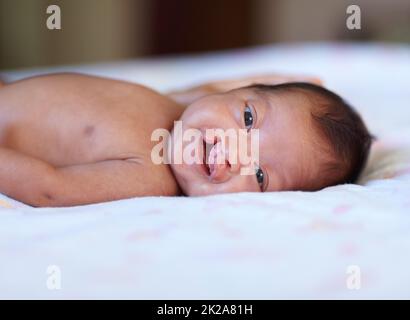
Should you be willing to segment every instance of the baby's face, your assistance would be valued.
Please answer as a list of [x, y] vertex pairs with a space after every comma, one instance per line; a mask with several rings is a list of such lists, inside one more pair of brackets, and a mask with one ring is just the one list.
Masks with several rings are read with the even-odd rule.
[[[202, 133], [201, 138], [197, 139], [195, 149], [199, 155], [200, 163], [189, 164], [185, 163], [176, 164], [171, 160], [171, 168], [184, 194], [191, 196], [215, 194], [233, 192], [250, 192], [292, 190], [313, 190], [313, 182], [319, 171], [318, 152], [314, 152], [317, 147], [317, 135], [313, 128], [308, 101], [299, 95], [283, 94], [274, 96], [259, 92], [253, 89], [246, 88], [231, 91], [227, 93], [207, 96], [198, 100], [186, 108], [181, 118], [183, 133], [190, 129], [196, 129]], [[225, 140], [225, 147], [221, 148], [220, 139], [206, 137], [206, 129], [220, 129], [232, 132], [249, 132], [247, 138], [242, 140], [242, 146], [239, 138], [235, 154], [228, 154], [235, 151], [229, 145], [229, 139]], [[239, 154], [241, 147], [247, 148], [249, 156], [253, 139], [258, 139], [258, 157], [242, 164]], [[185, 141], [180, 145], [172, 144], [173, 152], [181, 152], [193, 141]], [[208, 159], [214, 158], [216, 154], [226, 160], [214, 165], [210, 165], [206, 163]], [[258, 131], [258, 137], [252, 134], [250, 129]], [[171, 139], [175, 138], [175, 127]]]

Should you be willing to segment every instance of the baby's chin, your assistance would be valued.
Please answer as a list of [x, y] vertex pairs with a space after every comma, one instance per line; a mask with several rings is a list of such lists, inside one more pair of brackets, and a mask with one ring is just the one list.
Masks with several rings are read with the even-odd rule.
[[170, 164], [172, 171], [182, 193], [187, 196], [202, 196], [216, 193], [216, 191], [212, 192], [212, 183], [210, 182], [204, 181], [198, 177], [193, 174], [192, 176], [187, 176], [188, 170], [193, 168], [185, 168], [179, 165]]
[[[238, 185], [231, 182], [219, 183], [214, 183], [211, 181], [207, 181], [200, 177], [194, 175], [190, 177], [180, 174], [177, 169], [174, 172], [174, 176], [176, 180], [183, 195], [192, 197], [213, 195], [218, 194], [230, 193], [245, 192], [250, 192], [254, 190], [249, 190], [244, 186]], [[186, 171], [183, 172], [186, 174]]]

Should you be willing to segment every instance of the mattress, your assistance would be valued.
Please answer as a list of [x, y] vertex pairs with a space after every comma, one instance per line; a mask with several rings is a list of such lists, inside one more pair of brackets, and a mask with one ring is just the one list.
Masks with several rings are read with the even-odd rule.
[[191, 198], [185, 197], [147, 197], [65, 208], [32, 208], [0, 194], [0, 298], [72, 299], [105, 298], [120, 299], [317, 299], [410, 298], [410, 45], [334, 43], [307, 43], [302, 44], [274, 45], [199, 55], [171, 56], [96, 64], [2, 72], [1, 76], [10, 81], [47, 72], [74, 71], [142, 83], [164, 92], [204, 81], [270, 72], [317, 75], [323, 79], [326, 86], [342, 95], [360, 112], [377, 140], [372, 148], [369, 162], [358, 184], [339, 185], [312, 192], [242, 193]]

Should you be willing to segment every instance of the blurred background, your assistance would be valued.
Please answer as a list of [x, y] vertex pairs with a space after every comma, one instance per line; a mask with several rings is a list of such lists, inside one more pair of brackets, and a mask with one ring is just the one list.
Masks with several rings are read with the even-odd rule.
[[[328, 0], [168, 0], [0, 0], [0, 70], [50, 65], [86, 63], [170, 54], [202, 52], [285, 42], [316, 41], [377, 41], [410, 43], [410, 0], [362, 0], [358, 1]], [[351, 4], [360, 5], [362, 30], [348, 30], [346, 26], [346, 7]], [[46, 26], [47, 17], [46, 8], [54, 3], [61, 8], [61, 30], [48, 30]]]

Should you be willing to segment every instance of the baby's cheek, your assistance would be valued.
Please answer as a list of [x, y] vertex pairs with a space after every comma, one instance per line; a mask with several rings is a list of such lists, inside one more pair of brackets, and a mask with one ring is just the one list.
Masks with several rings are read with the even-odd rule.
[[183, 185], [181, 186], [184, 192], [188, 196], [202, 196], [215, 194], [219, 194], [241, 192], [261, 192], [257, 184], [254, 176], [250, 175], [238, 175], [236, 176], [232, 176], [228, 181], [221, 183], [214, 183], [205, 179], [200, 178], [196, 176], [186, 177], [186, 179], [180, 180]]
[[206, 103], [194, 105], [188, 110], [186, 111], [181, 119], [187, 127], [192, 128], [225, 128], [229, 127], [236, 128], [235, 120], [233, 121], [232, 113], [229, 108], [225, 108], [222, 104], [217, 101], [214, 103]]
[[234, 185], [235, 186], [231, 187], [238, 190], [232, 192], [258, 192], [261, 190], [256, 182], [256, 178], [254, 174], [251, 175], [238, 175], [236, 178], [238, 179], [234, 179]]
[[253, 179], [254, 177], [250, 175], [239, 175], [231, 177], [228, 181], [220, 184], [213, 184], [213, 193], [224, 193], [245, 192], [258, 192], [260, 191], [256, 183]]

